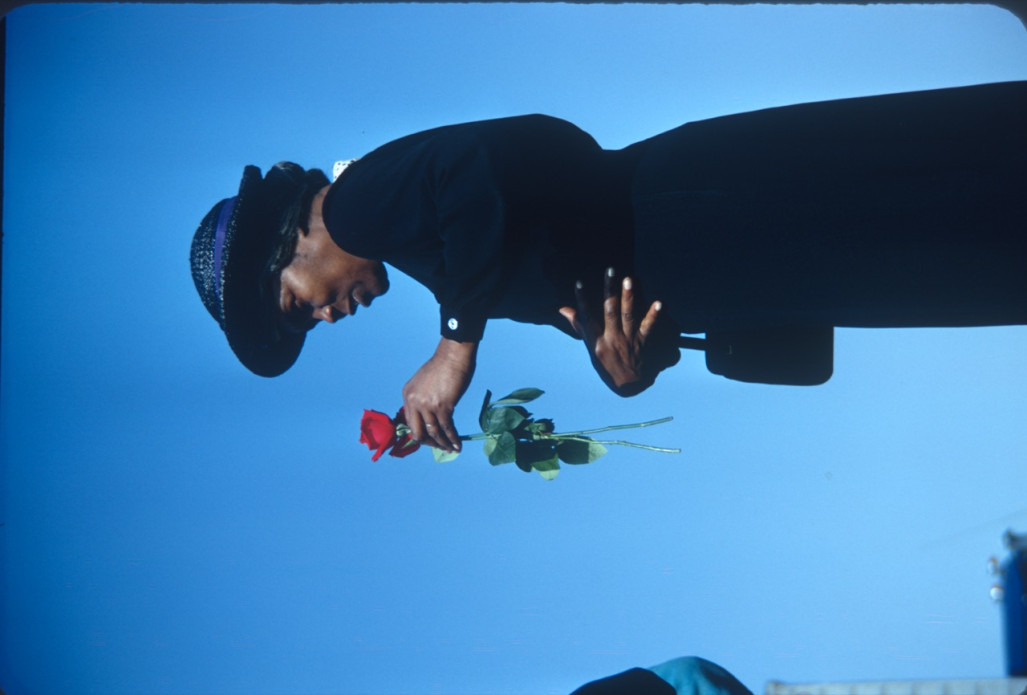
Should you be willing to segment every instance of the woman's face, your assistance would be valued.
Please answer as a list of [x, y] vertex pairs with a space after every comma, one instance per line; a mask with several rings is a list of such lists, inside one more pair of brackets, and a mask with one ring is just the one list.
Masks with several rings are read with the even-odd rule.
[[271, 295], [277, 297], [282, 326], [287, 330], [296, 333], [309, 331], [321, 320], [332, 323], [346, 316], [355, 314], [358, 306], [368, 307], [375, 297], [385, 293], [390, 286], [383, 263], [354, 256], [344, 251], [334, 243], [320, 219], [312, 216], [309, 232], [299, 236], [293, 259], [281, 272]]

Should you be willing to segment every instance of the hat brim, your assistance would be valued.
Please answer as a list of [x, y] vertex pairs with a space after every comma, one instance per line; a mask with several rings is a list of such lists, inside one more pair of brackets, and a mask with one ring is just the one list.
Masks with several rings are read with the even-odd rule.
[[244, 366], [257, 375], [271, 377], [284, 373], [296, 362], [305, 340], [305, 335], [283, 331], [278, 324], [273, 302], [261, 289], [263, 271], [275, 244], [278, 211], [269, 208], [266, 195], [262, 195], [264, 182], [257, 167], [247, 166], [244, 171], [234, 209], [228, 223], [225, 246], [227, 254], [224, 264], [222, 284], [222, 309], [224, 330], [230, 347]]

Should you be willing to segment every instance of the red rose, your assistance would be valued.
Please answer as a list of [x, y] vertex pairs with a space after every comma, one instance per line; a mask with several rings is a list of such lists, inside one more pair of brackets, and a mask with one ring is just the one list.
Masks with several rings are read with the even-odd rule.
[[[393, 448], [389, 452], [390, 456], [401, 458], [413, 453], [420, 448], [420, 443], [416, 442], [412, 439], [411, 433], [408, 431], [402, 435], [396, 435]], [[394, 427], [400, 425], [407, 425], [403, 406], [401, 407], [393, 421]]]
[[394, 423], [383, 413], [365, 409], [360, 425], [361, 436], [359, 442], [367, 445], [370, 450], [378, 449], [372, 456], [372, 461], [377, 461], [384, 452], [393, 444], [396, 437]]
[[[371, 410], [365, 410], [360, 426], [361, 434], [359, 442], [367, 445], [373, 452], [372, 461], [377, 461], [387, 450], [392, 457], [402, 458], [418, 450], [421, 445], [413, 440], [407, 427], [404, 411], [401, 407], [395, 418], [390, 420], [384, 413]], [[406, 431], [400, 436], [399, 431], [401, 426]]]

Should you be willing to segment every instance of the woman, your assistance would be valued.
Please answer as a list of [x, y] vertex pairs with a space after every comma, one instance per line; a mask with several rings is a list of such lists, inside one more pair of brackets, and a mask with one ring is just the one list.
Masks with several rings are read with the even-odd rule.
[[[269, 377], [285, 371], [299, 355], [305, 332], [319, 321], [334, 322], [388, 290], [386, 262], [430, 288], [440, 304], [440, 342], [434, 354], [403, 388], [404, 406], [415, 439], [446, 450], [460, 449], [451, 413], [470, 381], [486, 319], [499, 317], [552, 326], [583, 338], [595, 370], [616, 393], [627, 396], [648, 388], [660, 371], [676, 363], [680, 332], [707, 334], [710, 370], [744, 380], [815, 384], [830, 375], [831, 327], [1027, 324], [1027, 83], [1019, 82], [836, 101], [780, 108], [692, 123], [618, 151], [603, 150], [583, 130], [547, 116], [524, 116], [436, 128], [388, 143], [351, 165], [330, 185], [322, 173], [279, 164], [262, 179], [256, 167], [246, 167], [238, 196], [218, 203], [205, 218], [192, 241], [192, 269], [198, 292], [244, 366]], [[820, 365], [813, 377], [802, 374], [805, 354]]]

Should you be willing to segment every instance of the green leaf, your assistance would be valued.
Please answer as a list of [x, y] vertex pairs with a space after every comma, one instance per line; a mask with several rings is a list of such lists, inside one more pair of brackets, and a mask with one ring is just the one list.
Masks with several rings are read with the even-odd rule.
[[504, 432], [495, 438], [490, 437], [486, 442], [485, 447], [485, 453], [487, 454], [489, 461], [492, 465], [499, 465], [516, 461], [517, 444], [513, 435], [508, 432]]
[[494, 406], [503, 405], [516, 405], [526, 403], [536, 399], [545, 393], [539, 388], [521, 388], [504, 397], [493, 404]]
[[552, 480], [559, 474], [559, 463], [556, 455], [554, 453], [551, 458], [534, 462], [533, 467], [545, 480]]
[[548, 479], [555, 477], [559, 467], [558, 459], [555, 450], [554, 441], [518, 441], [516, 448], [516, 464], [522, 471], [529, 472], [534, 469], [540, 472]]
[[520, 410], [509, 407], [502, 407], [489, 409], [486, 419], [486, 423], [483, 427], [483, 431], [488, 434], [499, 434], [505, 432], [510, 432], [518, 427], [525, 419], [525, 414]]
[[540, 418], [527, 425], [526, 430], [534, 435], [535, 434], [543, 435], [546, 434], [551, 434], [554, 430], [554, 424], [552, 420], [547, 418]]
[[490, 401], [492, 394], [490, 390], [486, 390], [485, 395], [479, 415], [479, 425], [483, 432], [486, 430], [487, 415], [490, 405]]
[[434, 459], [437, 463], [441, 463], [451, 461], [457, 458], [460, 452], [446, 452], [440, 449], [433, 447], [431, 447]]
[[562, 440], [557, 445], [556, 450], [560, 460], [570, 464], [581, 464], [593, 462], [605, 454], [607, 450], [605, 446], [592, 441]]

